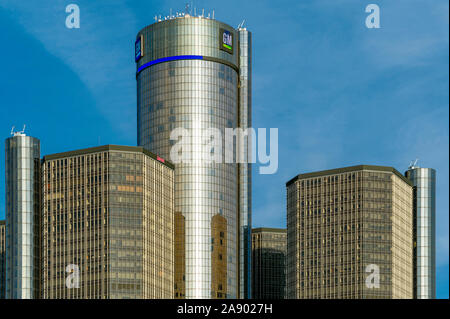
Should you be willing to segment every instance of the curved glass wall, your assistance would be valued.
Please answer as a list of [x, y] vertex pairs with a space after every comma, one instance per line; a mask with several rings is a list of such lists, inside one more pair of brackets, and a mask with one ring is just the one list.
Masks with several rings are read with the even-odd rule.
[[37, 245], [39, 233], [38, 228], [39, 205], [40, 145], [38, 139], [21, 134], [17, 134], [10, 138], [6, 139], [6, 214], [6, 299], [30, 299], [35, 298], [38, 291], [38, 271], [37, 266], [39, 249]]
[[[163, 21], [147, 26], [138, 33], [138, 38], [143, 35], [143, 48], [142, 57], [137, 62], [137, 69], [149, 62], [162, 58], [184, 55], [190, 55], [203, 56], [217, 59], [234, 66], [238, 68], [239, 63], [238, 46], [238, 34], [232, 27], [219, 21], [196, 17], [185, 17]], [[232, 42], [232, 54], [219, 48], [221, 39], [219, 34], [221, 29], [226, 30], [232, 34]]]
[[435, 170], [430, 168], [425, 168], [413, 167], [406, 172], [406, 177], [410, 179], [414, 186], [414, 211], [415, 253], [415, 297], [419, 299], [434, 299], [435, 297], [435, 218], [436, 214], [435, 205], [435, 196], [436, 174]]
[[[239, 116], [239, 35], [233, 28], [217, 21], [193, 17], [185, 17], [160, 22], [144, 28], [136, 37], [143, 40], [143, 55], [137, 63], [138, 145], [169, 159], [171, 147], [178, 141], [170, 141], [170, 132], [176, 128], [183, 128], [194, 134], [190, 141], [190, 154], [195, 158], [205, 151], [199, 133], [202, 129], [219, 128], [224, 136], [224, 128], [236, 128], [242, 126]], [[179, 292], [187, 298], [239, 298], [239, 265], [243, 256], [239, 251], [243, 248], [240, 238], [240, 200], [249, 198], [240, 196], [239, 182], [240, 178], [239, 164], [209, 163], [194, 162], [176, 164], [175, 175], [175, 212], [181, 213], [184, 218], [180, 233], [185, 235], [185, 260], [184, 275], [176, 274], [176, 278], [184, 278], [183, 283], [175, 283]], [[231, 53], [220, 49], [220, 33], [224, 28], [232, 35], [233, 41]], [[142, 67], [154, 60], [177, 56], [177, 60], [167, 61]], [[225, 154], [225, 146], [222, 142], [222, 154]], [[184, 55], [196, 56], [192, 60]]]
[[[239, 167], [240, 221], [240, 231], [239, 238], [240, 244], [239, 255], [240, 265], [240, 280], [239, 284], [240, 296], [248, 299], [252, 296], [251, 289], [252, 286], [251, 281], [252, 257], [251, 248], [252, 243], [251, 236], [251, 204], [252, 200], [251, 195], [251, 163], [241, 163]], [[248, 30], [241, 28], [239, 31], [240, 76], [239, 99], [239, 115], [240, 127], [244, 129], [251, 127], [251, 49], [251, 34]], [[241, 150], [244, 154], [244, 158], [250, 159], [249, 148], [248, 141], [244, 141]]]

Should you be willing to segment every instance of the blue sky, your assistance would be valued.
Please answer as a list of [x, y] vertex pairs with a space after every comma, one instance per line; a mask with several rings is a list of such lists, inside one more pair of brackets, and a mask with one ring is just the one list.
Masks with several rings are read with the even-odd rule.
[[[285, 182], [299, 173], [362, 164], [393, 166], [403, 173], [412, 159], [419, 158], [419, 165], [437, 169], [437, 296], [444, 299], [449, 297], [449, 170], [449, 33], [448, 0], [419, 1], [415, 0], [379, 1], [370, 0], [260, 1], [210, 1], [194, 1], [194, 6], [215, 12], [215, 18], [235, 26], [245, 19], [245, 25], [253, 34], [253, 127], [279, 128], [279, 171], [273, 175], [258, 175], [255, 167], [253, 182], [253, 226], [285, 227]], [[0, 74], [0, 130], [6, 139], [13, 125], [20, 128], [27, 123], [27, 134], [41, 138], [42, 155], [102, 144], [136, 145], [136, 109], [134, 47], [135, 34], [143, 27], [153, 22], [154, 15], [168, 15], [170, 9], [183, 11], [185, 1], [101, 1], [73, 0], [32, 1], [0, 0], [0, 58], [2, 62]], [[366, 17], [365, 8], [369, 3], [379, 4], [381, 11], [381, 29], [366, 29], [364, 22]], [[81, 29], [67, 29], [65, 7], [71, 3], [79, 4], [81, 12]], [[4, 147], [1, 147], [0, 171], [4, 172]], [[4, 195], [0, 199], [0, 218], [4, 217]], [[0, 193], [4, 194], [4, 177], [1, 173]]]

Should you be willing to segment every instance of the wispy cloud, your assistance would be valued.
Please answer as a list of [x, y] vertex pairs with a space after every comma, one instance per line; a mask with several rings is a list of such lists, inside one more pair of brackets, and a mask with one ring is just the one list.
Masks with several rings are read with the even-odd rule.
[[109, 6], [102, 2], [86, 1], [76, 1], [80, 8], [81, 29], [68, 29], [65, 25], [65, 21], [68, 14], [65, 9], [69, 2], [60, 0], [35, 2], [33, 5], [28, 2], [9, 0], [2, 0], [0, 5], [5, 11], [10, 13], [11, 17], [23, 26], [24, 30], [40, 41], [48, 52], [61, 60], [75, 72], [92, 93], [99, 109], [110, 122], [121, 132], [135, 132], [135, 114], [136, 107], [133, 52], [134, 39], [137, 29], [133, 12], [129, 9], [123, 0], [114, 1], [114, 5]]
[[411, 67], [430, 64], [434, 61], [429, 59], [440, 54], [448, 47], [448, 29], [449, 19], [448, 12], [449, 6], [448, 1], [441, 0], [428, 2], [413, 0], [403, 0], [399, 1], [381, 1], [380, 6], [382, 26], [381, 29], [361, 30], [364, 34], [363, 52], [372, 58], [374, 63], [380, 68], [399, 66]]

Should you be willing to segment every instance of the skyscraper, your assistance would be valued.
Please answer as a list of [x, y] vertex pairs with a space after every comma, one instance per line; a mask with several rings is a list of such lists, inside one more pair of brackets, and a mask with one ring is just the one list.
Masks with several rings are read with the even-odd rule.
[[[138, 145], [169, 159], [172, 145], [177, 141], [170, 140], [171, 132], [177, 128], [183, 128], [191, 133], [189, 148], [182, 151], [192, 158], [201, 157], [204, 152], [218, 153], [218, 149], [203, 150], [202, 130], [212, 128], [220, 129], [222, 133], [227, 128], [251, 128], [251, 34], [244, 28], [235, 29], [227, 24], [202, 16], [180, 15], [163, 21], [159, 21], [142, 29], [137, 35], [135, 57], [137, 65], [137, 127]], [[179, 273], [175, 274], [178, 296], [189, 298], [250, 298], [251, 238], [251, 173], [250, 164], [228, 163], [209, 163], [194, 161], [190, 163], [175, 163], [175, 209], [178, 222], [176, 244], [185, 251], [178, 251], [175, 267]], [[245, 158], [247, 153], [247, 144], [241, 145]], [[222, 154], [231, 148], [223, 143]], [[233, 156], [237, 152], [232, 144]]]
[[413, 298], [413, 211], [412, 202], [413, 194], [412, 183], [400, 173], [391, 167], [361, 165], [298, 175], [287, 183], [287, 233], [288, 249], [287, 272], [288, 298], [345, 299], [354, 298], [362, 299], [371, 298]]
[[40, 197], [39, 187], [40, 181], [40, 141], [36, 138], [27, 136], [22, 132], [13, 133], [12, 137], [6, 139], [5, 145], [6, 163], [5, 167], [6, 171], [6, 299], [27, 299], [38, 298], [39, 284], [39, 219]]
[[254, 299], [285, 299], [286, 295], [286, 254], [287, 250], [286, 229], [270, 228], [256, 228], [252, 230], [252, 295]]
[[44, 156], [42, 167], [43, 182], [42, 187], [43, 198], [42, 213], [42, 279], [42, 298], [47, 299], [92, 299], [143, 298], [147, 299], [166, 298], [173, 298], [174, 219], [173, 210], [173, 165], [161, 158], [139, 147], [108, 145]]
[[4, 220], [0, 220], [0, 299], [4, 299], [5, 297], [5, 232], [5, 222]]
[[414, 288], [415, 298], [422, 299], [434, 299], [436, 296], [436, 278], [435, 269], [436, 265], [435, 246], [435, 234], [436, 212], [435, 203], [436, 173], [434, 169], [430, 168], [423, 168], [412, 165], [405, 173], [406, 177], [411, 180], [414, 186], [414, 199], [413, 203], [414, 213], [414, 236], [415, 240], [414, 245]]

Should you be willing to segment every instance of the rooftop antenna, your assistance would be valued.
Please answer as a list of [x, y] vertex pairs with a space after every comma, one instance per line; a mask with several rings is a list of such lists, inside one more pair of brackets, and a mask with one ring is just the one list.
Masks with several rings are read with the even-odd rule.
[[202, 17], [204, 17], [204, 7], [202, 10]]
[[238, 26], [238, 29], [242, 28], [245, 22], [245, 18]]
[[170, 8], [170, 17], [172, 20], [172, 8]]
[[155, 22], [157, 22], [157, 16], [155, 14], [154, 20], [155, 18]]
[[189, 3], [186, 3], [185, 10], [185, 14], [189, 14]]
[[418, 167], [417, 164], [417, 163], [419, 159], [417, 157], [415, 160], [410, 162], [410, 164], [409, 168], [412, 169]]
[[24, 125], [22, 131], [16, 131], [16, 132], [14, 131], [15, 127], [14, 125], [11, 130], [11, 135], [16, 136], [21, 136], [25, 135], [24, 131], [25, 132], [26, 125]]
[[213, 8], [212, 20], [213, 19], [214, 19], [215, 12]]

